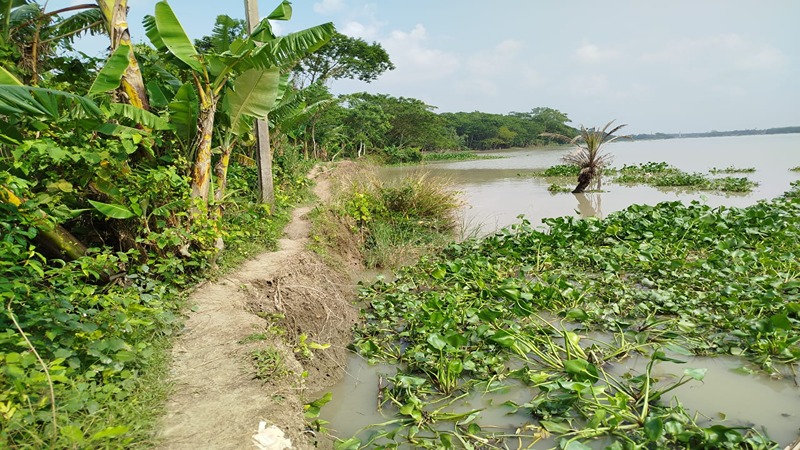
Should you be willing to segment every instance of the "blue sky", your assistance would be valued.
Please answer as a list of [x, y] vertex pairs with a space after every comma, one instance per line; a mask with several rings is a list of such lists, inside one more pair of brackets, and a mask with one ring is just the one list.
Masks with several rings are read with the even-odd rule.
[[[382, 43], [398, 68], [372, 83], [338, 82], [332, 86], [336, 93], [363, 91], [418, 98], [442, 111], [478, 111], [505, 113], [547, 106], [566, 112], [575, 125], [600, 126], [613, 119], [626, 124], [630, 133], [687, 132], [800, 125], [800, 0], [674, 0], [666, 1], [616, 0], [601, 2], [590, 0], [299, 0], [293, 2], [294, 18], [276, 25], [279, 32], [288, 32], [331, 21], [341, 33]], [[170, 0], [170, 4], [193, 39], [209, 33], [218, 14], [244, 17], [243, 1]], [[146, 41], [140, 17], [151, 14], [156, 0], [128, 0], [133, 40]], [[50, 0], [48, 9], [87, 2], [83, 0]], [[260, 14], [267, 15], [279, 2], [259, 1]], [[83, 44], [87, 52], [101, 52], [103, 41]]]

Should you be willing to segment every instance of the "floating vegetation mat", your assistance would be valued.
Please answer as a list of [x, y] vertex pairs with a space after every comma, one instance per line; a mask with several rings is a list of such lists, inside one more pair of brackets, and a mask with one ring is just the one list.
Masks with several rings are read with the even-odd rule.
[[[372, 360], [396, 364], [397, 372], [381, 389], [378, 401], [387, 418], [351, 439], [339, 441], [339, 448], [561, 448], [565, 449], [704, 448], [778, 448], [756, 425], [717, 421], [688, 412], [676, 396], [666, 395], [682, 384], [700, 383], [706, 373], [703, 367], [687, 367], [674, 380], [655, 377], [654, 368], [664, 361], [680, 362], [693, 355], [736, 355], [752, 367], [778, 377], [794, 371], [800, 355], [800, 200], [790, 195], [742, 209], [675, 202], [630, 207], [604, 219], [546, 218], [547, 232], [538, 231], [525, 221], [486, 238], [450, 245], [444, 251], [402, 271], [393, 282], [378, 282], [362, 290], [365, 324], [356, 330], [355, 351]], [[481, 426], [482, 407], [471, 410], [452, 406], [463, 396], [504, 387], [530, 388], [530, 399], [490, 406], [530, 414], [528, 424], [514, 430]], [[647, 362], [637, 371], [620, 374], [610, 369], [633, 354]], [[602, 333], [605, 339], [588, 338]]]

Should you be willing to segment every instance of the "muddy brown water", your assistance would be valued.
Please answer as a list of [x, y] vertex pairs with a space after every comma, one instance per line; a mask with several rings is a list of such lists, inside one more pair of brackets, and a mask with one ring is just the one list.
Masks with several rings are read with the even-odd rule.
[[[746, 176], [760, 185], [747, 195], [709, 192], [687, 192], [676, 189], [658, 189], [646, 186], [624, 186], [604, 182], [603, 192], [582, 195], [550, 193], [547, 189], [553, 180], [532, 177], [533, 173], [559, 163], [562, 156], [570, 150], [566, 146], [491, 152], [503, 159], [430, 164], [421, 169], [417, 167], [397, 167], [384, 169], [383, 177], [394, 178], [419, 169], [449, 179], [465, 200], [464, 225], [484, 234], [520, 221], [517, 216], [524, 215], [534, 225], [541, 225], [541, 219], [555, 216], [602, 217], [635, 204], [654, 204], [664, 201], [697, 201], [712, 206], [746, 206], [781, 195], [792, 181], [800, 180], [800, 173], [788, 170], [800, 165], [800, 134], [619, 142], [606, 147], [614, 156], [613, 166], [663, 161], [689, 172], [706, 172], [713, 168], [756, 168], [755, 173], [729, 174], [736, 177]], [[657, 366], [657, 375], [666, 378], [679, 374], [687, 367], [708, 368], [704, 382], [692, 382], [678, 389], [673, 393], [688, 410], [728, 425], [755, 425], [784, 447], [800, 436], [800, 381], [792, 372], [783, 377], [740, 373], [746, 362], [734, 357], [693, 358], [686, 364], [663, 363]], [[395, 375], [396, 369], [386, 365], [370, 366], [360, 357], [352, 355], [344, 379], [332, 389], [334, 399], [323, 408], [321, 416], [340, 437], [347, 438], [369, 425], [393, 419], [391, 412], [380, 413], [377, 408], [378, 378]], [[523, 413], [508, 415], [508, 409], [500, 406], [508, 398], [522, 404], [535, 394], [527, 388], [521, 387], [498, 395], [472, 395], [463, 407], [488, 408], [477, 421], [483, 426], [495, 426], [511, 431], [532, 421]], [[635, 358], [619, 363], [618, 371], [636, 370], [640, 372], [646, 363]]]

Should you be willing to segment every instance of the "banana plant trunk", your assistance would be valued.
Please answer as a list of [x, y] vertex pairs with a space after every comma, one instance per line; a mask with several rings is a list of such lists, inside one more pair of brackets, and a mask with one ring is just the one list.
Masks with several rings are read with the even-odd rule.
[[220, 157], [215, 166], [214, 172], [215, 180], [215, 190], [214, 194], [215, 206], [214, 211], [217, 216], [221, 216], [221, 203], [224, 197], [225, 190], [227, 185], [227, 173], [230, 161], [231, 154], [233, 146], [231, 143], [223, 147]]
[[[39, 232], [36, 238], [37, 243], [51, 255], [56, 255], [64, 259], [77, 259], [86, 254], [87, 247], [68, 231], [59, 225], [54, 225], [49, 221], [46, 212], [39, 210], [35, 210], [28, 213], [31, 221]], [[6, 187], [0, 185], [0, 201], [6, 202], [18, 207], [24, 202], [18, 197]]]
[[208, 202], [210, 184], [212, 148], [211, 150], [214, 120], [216, 112], [218, 97], [212, 94], [209, 98], [209, 102], [201, 107], [198, 124], [199, 128], [195, 146], [196, 150], [195, 155], [195, 160], [192, 172], [192, 197], [202, 199], [204, 204]]
[[128, 66], [121, 80], [121, 85], [117, 92], [121, 99], [132, 105], [148, 111], [150, 107], [145, 86], [132, 44], [127, 20], [128, 0], [96, 0], [104, 16], [107, 30], [111, 39], [111, 53], [121, 46], [126, 46], [130, 47]]

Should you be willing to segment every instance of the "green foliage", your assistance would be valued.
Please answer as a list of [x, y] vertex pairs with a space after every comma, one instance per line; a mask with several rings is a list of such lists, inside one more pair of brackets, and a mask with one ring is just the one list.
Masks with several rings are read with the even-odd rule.
[[360, 38], [350, 37], [337, 32], [333, 36], [329, 43], [316, 52], [303, 58], [293, 70], [297, 78], [306, 86], [318, 83], [323, 84], [330, 80], [349, 79], [371, 82], [378, 78], [382, 73], [395, 68], [390, 59], [388, 54], [379, 43], [374, 42], [370, 44]]
[[708, 171], [712, 174], [727, 173], [753, 173], [757, 170], [753, 167], [739, 168], [733, 166], [729, 166], [725, 168], [713, 168]]
[[289, 374], [289, 369], [286, 367], [283, 355], [277, 349], [271, 348], [260, 349], [249, 353], [255, 369], [255, 378], [265, 381], [275, 380], [283, 377]]
[[402, 148], [393, 146], [382, 148], [379, 152], [380, 157], [385, 164], [397, 164], [418, 163], [423, 160], [423, 153], [419, 148], [413, 147], [406, 147]]
[[576, 134], [576, 130], [565, 124], [570, 121], [566, 114], [551, 108], [544, 108], [538, 107], [526, 113], [514, 112], [504, 115], [478, 112], [464, 113], [465, 112], [440, 114], [455, 130], [455, 132], [465, 147], [474, 150], [483, 150], [516, 147], [524, 147], [551, 142], [547, 139], [541, 137], [542, 133], [551, 133], [572, 136]]
[[459, 205], [455, 193], [449, 190], [446, 184], [427, 177], [423, 174], [415, 174], [394, 182], [385, 182], [365, 175], [363, 179], [357, 181], [346, 187], [335, 208], [350, 221], [352, 230], [358, 232], [361, 238], [361, 252], [368, 267], [395, 267], [424, 249], [442, 245], [449, 240], [454, 229], [454, 214]]
[[[657, 448], [773, 448], [776, 444], [749, 427], [731, 428], [715, 423], [700, 423], [675, 400], [667, 404], [662, 397], [677, 386], [702, 380], [704, 369], [688, 368], [676, 380], [655, 382], [654, 367], [662, 361], [680, 362], [678, 355], [741, 355], [768, 372], [777, 372], [776, 365], [800, 362], [800, 288], [795, 277], [800, 271], [800, 203], [794, 198], [781, 198], [744, 208], [712, 208], [698, 204], [664, 203], [654, 206], [632, 206], [603, 220], [565, 217], [545, 220], [548, 232], [536, 230], [527, 221], [482, 239], [454, 244], [400, 272], [394, 282], [379, 281], [361, 291], [366, 323], [356, 330], [355, 349], [369, 359], [394, 363], [401, 368], [384, 392], [384, 402], [397, 408], [393, 428], [376, 425], [370, 443], [408, 440], [420, 447], [432, 447], [441, 441], [444, 429], [454, 429], [455, 437], [473, 445], [502, 437], [488, 429], [441, 426], [455, 411], [447, 405], [465, 393], [526, 385], [535, 393], [530, 402], [505, 405], [531, 413], [543, 429], [559, 437], [564, 448], [602, 443], [614, 449], [630, 445]], [[603, 368], [635, 352], [647, 355], [650, 363], [619, 378]], [[596, 339], [584, 337], [599, 333], [606, 337]]]
[[565, 193], [572, 192], [572, 188], [566, 186], [562, 186], [557, 184], [552, 184], [548, 187], [548, 191], [552, 193]]
[[[4, 311], [0, 319], [0, 325], [5, 330], [0, 336], [0, 357], [5, 363], [0, 380], [0, 402], [5, 408], [4, 426], [0, 434], [0, 447], [27, 443], [34, 448], [54, 438], [59, 448], [71, 448], [76, 445], [102, 446], [111, 441], [129, 442], [134, 434], [118, 410], [126, 401], [136, 401], [138, 389], [142, 389], [142, 373], [148, 369], [158, 348], [158, 336], [169, 335], [176, 321], [177, 304], [172, 288], [147, 278], [147, 268], [136, 263], [135, 254], [103, 250], [69, 263], [52, 264], [31, 246], [29, 241], [37, 232], [15, 208], [0, 203], [2, 238], [0, 242], [0, 297]], [[48, 412], [51, 407], [47, 378], [20, 332], [12, 323], [12, 315], [32, 345], [47, 364], [56, 400], [56, 418], [62, 433], [54, 437], [51, 432], [53, 418]], [[99, 285], [102, 278], [117, 272], [125, 273], [125, 284]]]
[[558, 164], [548, 168], [543, 172], [543, 176], [548, 177], [565, 177], [563, 176], [575, 177], [579, 175], [580, 169], [578, 166], [570, 164]]

